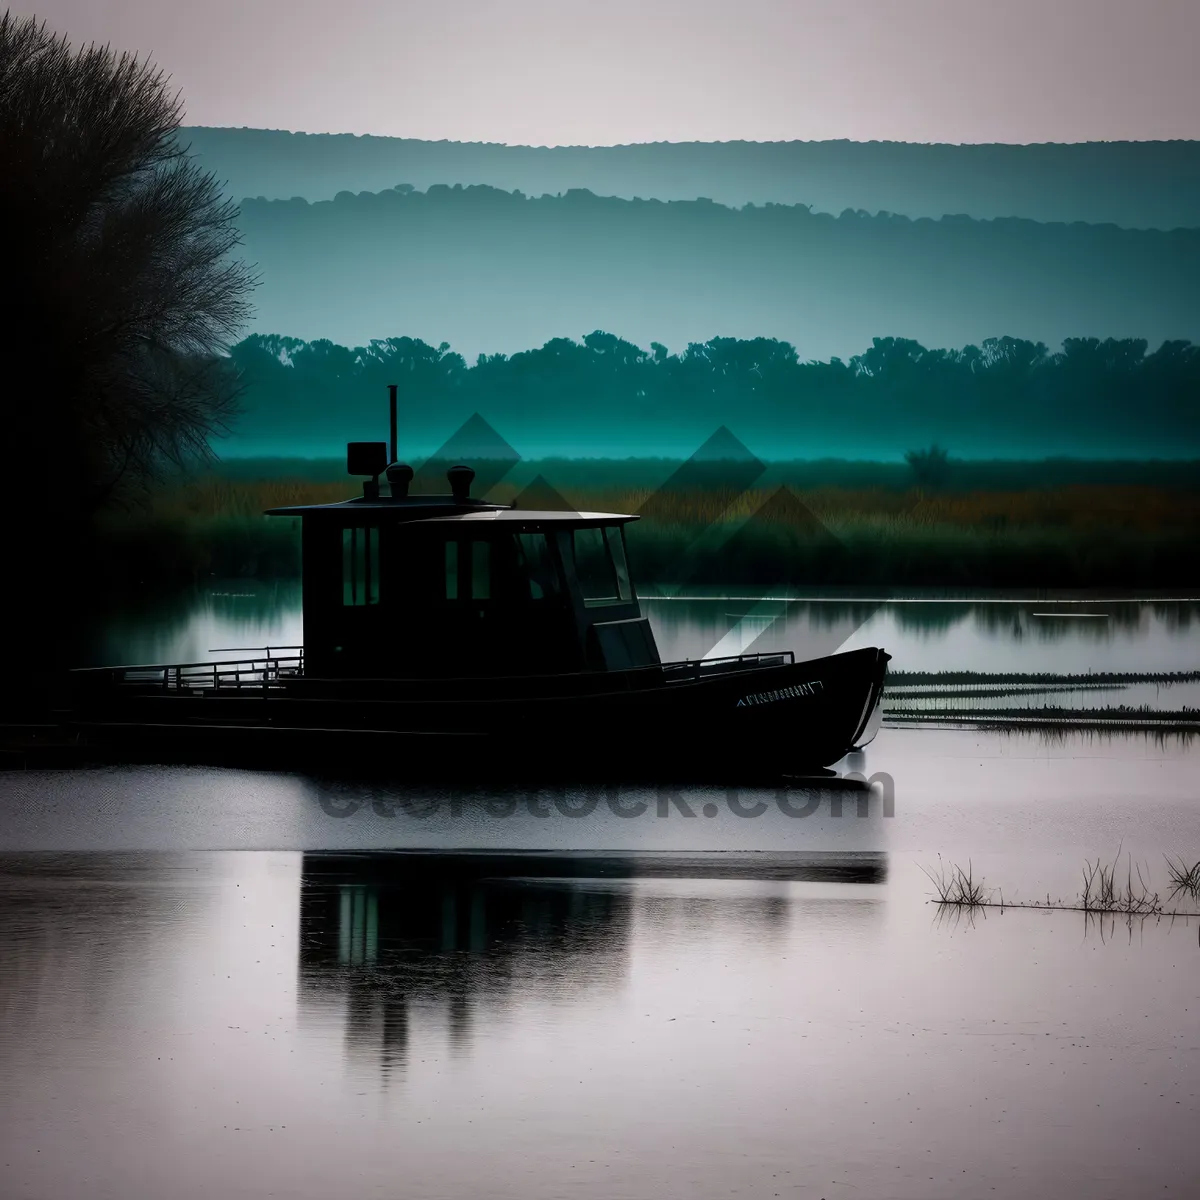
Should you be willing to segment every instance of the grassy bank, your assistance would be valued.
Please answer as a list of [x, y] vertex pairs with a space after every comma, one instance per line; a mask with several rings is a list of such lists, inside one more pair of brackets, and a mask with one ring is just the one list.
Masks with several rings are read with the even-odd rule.
[[[1200, 491], [1200, 462], [1185, 460], [1110, 460], [1059, 458], [1031, 460], [990, 460], [949, 457], [940, 489], [944, 493], [1011, 492], [1079, 486], [1115, 486], [1144, 485]], [[659, 489], [684, 466], [683, 460], [658, 457], [562, 458], [522, 459], [503, 472], [505, 485], [521, 490], [539, 476], [559, 490], [601, 491]], [[805, 492], [823, 488], [906, 492], [914, 485], [914, 473], [907, 463], [829, 458], [763, 462], [755, 486], [770, 490], [782, 484]], [[326, 458], [229, 458], [215, 465], [211, 477], [237, 483], [284, 482], [337, 485], [352, 492], [357, 484], [345, 474], [345, 456]], [[745, 464], [705, 463], [716, 481], [742, 469]], [[432, 490], [444, 488], [446, 482], [436, 467], [431, 472], [422, 466], [419, 475]], [[479, 467], [474, 455], [467, 460]]]
[[[591, 468], [584, 467], [556, 489], [569, 506], [588, 511], [647, 512], [628, 532], [636, 577], [660, 582], [1005, 587], [1200, 587], [1200, 490], [1169, 483], [1080, 483], [1001, 490], [939, 490], [936, 494], [901, 486], [848, 487], [831, 484], [806, 488], [773, 481], [740, 493], [717, 484], [663, 489], [644, 475], [635, 485], [629, 476], [601, 487]], [[210, 576], [288, 578], [299, 574], [299, 521], [261, 515], [270, 507], [347, 499], [358, 490], [354, 480], [321, 472], [266, 477], [221, 471], [161, 488], [142, 506], [106, 515], [100, 528], [112, 579], [134, 583], [197, 581]], [[488, 496], [509, 503], [531, 483], [528, 470], [495, 486]], [[679, 465], [659, 464], [659, 481]]]

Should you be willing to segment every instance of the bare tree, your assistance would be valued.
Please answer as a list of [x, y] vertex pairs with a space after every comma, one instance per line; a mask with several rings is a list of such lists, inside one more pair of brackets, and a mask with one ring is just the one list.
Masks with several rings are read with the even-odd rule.
[[[5, 357], [4, 418], [9, 449], [0, 453], [7, 484], [25, 486], [50, 472], [63, 483], [55, 491], [77, 513], [93, 511], [121, 484], [152, 479], [163, 467], [210, 455], [209, 438], [225, 431], [238, 406], [238, 381], [224, 352], [250, 315], [248, 295], [256, 281], [249, 267], [231, 256], [240, 239], [236, 226], [237, 206], [223, 198], [218, 180], [202, 171], [177, 139], [184, 108], [162, 72], [132, 55], [93, 45], [77, 51], [38, 21], [6, 14], [0, 18], [0, 275]], [[25, 385], [15, 388], [19, 365], [24, 367]]]

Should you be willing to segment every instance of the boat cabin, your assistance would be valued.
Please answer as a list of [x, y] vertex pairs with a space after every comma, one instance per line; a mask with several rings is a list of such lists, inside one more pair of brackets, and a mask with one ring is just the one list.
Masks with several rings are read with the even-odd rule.
[[[409, 495], [412, 468], [389, 459], [386, 443], [350, 443], [347, 464], [350, 475], [370, 475], [362, 496], [340, 502], [271, 509], [268, 515], [299, 517], [302, 521], [304, 672], [310, 678], [389, 678], [528, 675], [623, 669], [658, 664], [660, 659], [651, 629], [641, 610], [627, 567], [624, 528], [636, 515], [523, 510], [470, 497], [474, 471], [463, 465], [448, 470], [449, 494]], [[386, 475], [388, 491], [381, 493], [380, 475]]]

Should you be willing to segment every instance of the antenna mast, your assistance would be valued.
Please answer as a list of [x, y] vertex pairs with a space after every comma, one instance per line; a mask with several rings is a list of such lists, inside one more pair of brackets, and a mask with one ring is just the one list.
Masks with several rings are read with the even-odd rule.
[[390, 420], [389, 463], [397, 462], [397, 384], [388, 384], [389, 396]]

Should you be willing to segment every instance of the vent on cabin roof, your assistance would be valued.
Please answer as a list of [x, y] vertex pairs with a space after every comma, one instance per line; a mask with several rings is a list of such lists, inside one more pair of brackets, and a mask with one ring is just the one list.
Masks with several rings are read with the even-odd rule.
[[461, 502], [470, 498], [470, 487], [475, 477], [475, 472], [469, 467], [461, 464], [451, 467], [447, 472], [447, 477], [455, 500]]
[[386, 468], [386, 474], [391, 490], [391, 494], [393, 498], [407, 497], [410, 484], [414, 476], [413, 468], [407, 464], [394, 462]]

